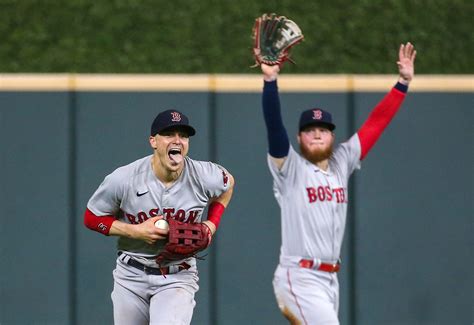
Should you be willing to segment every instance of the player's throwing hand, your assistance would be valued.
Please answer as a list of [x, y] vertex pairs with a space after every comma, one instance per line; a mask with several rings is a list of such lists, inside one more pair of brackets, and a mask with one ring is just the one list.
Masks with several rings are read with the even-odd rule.
[[156, 227], [155, 222], [164, 217], [160, 216], [158, 217], [154, 217], [149, 219], [133, 228], [135, 231], [135, 236], [134, 238], [145, 241], [146, 243], [151, 245], [155, 244], [157, 240], [166, 239], [167, 231]]
[[408, 85], [413, 78], [414, 74], [414, 63], [416, 55], [416, 50], [414, 50], [414, 47], [409, 41], [406, 45], [402, 44], [400, 45], [399, 54], [399, 59], [397, 63], [399, 70], [400, 79], [398, 80], [403, 84]]

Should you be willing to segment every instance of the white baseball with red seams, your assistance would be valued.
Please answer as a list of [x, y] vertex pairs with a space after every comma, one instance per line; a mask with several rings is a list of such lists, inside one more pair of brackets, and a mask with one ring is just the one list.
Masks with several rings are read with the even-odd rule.
[[155, 222], [155, 227], [160, 228], [158, 229], [169, 230], [169, 225], [167, 221], [163, 219], [161, 219]]

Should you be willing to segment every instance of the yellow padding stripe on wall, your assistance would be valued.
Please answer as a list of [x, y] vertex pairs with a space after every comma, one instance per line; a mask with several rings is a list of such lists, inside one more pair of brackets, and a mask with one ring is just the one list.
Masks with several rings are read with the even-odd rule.
[[[148, 91], [159, 92], [233, 92], [246, 93], [261, 92], [263, 84], [262, 77], [258, 75], [236, 74], [0, 74], [0, 91], [107, 91], [116, 92], [129, 91], [144, 92]], [[386, 91], [397, 82], [397, 75], [361, 75], [339, 74], [286, 75], [282, 74], [278, 80], [280, 92], [309, 92]], [[474, 75], [416, 75], [414, 80], [410, 86], [410, 91], [431, 92], [474, 92]]]

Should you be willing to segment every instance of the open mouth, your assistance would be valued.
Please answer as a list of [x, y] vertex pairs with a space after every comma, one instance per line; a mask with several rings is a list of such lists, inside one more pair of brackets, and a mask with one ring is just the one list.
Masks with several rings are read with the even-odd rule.
[[176, 164], [179, 164], [183, 159], [182, 152], [180, 148], [170, 148], [170, 149], [168, 152], [168, 156], [171, 161]]

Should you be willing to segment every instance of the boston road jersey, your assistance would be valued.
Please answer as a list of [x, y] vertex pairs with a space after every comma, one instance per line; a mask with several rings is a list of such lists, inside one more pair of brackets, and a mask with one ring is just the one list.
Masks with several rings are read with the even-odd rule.
[[280, 260], [293, 257], [316, 258], [326, 261], [335, 261], [339, 258], [346, 220], [348, 201], [348, 178], [356, 168], [360, 168], [360, 160], [361, 148], [358, 136], [356, 133], [346, 142], [337, 147], [329, 161], [329, 167], [327, 171], [323, 171], [300, 155], [291, 146], [288, 155], [280, 171], [268, 156], [269, 167], [274, 180], [274, 194], [281, 210], [282, 243], [280, 255]]
[[[107, 176], [88, 202], [87, 206], [96, 216], [107, 215], [114, 215], [121, 221], [132, 224], [139, 224], [152, 217], [162, 215], [166, 219], [174, 218], [180, 221], [191, 222], [200, 222], [204, 210], [210, 198], [219, 196], [228, 189], [229, 185], [225, 168], [211, 162], [197, 161], [186, 157], [184, 161], [185, 165], [182, 173], [174, 184], [167, 189], [157, 178], [151, 167], [151, 155], [119, 168]], [[118, 250], [125, 251], [137, 257], [148, 257], [155, 256], [163, 247], [166, 242], [165, 240], [158, 241], [155, 245], [150, 245], [141, 240], [119, 237], [118, 244]]]

